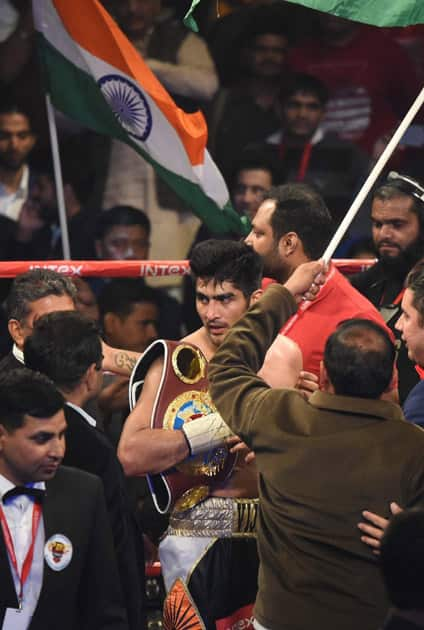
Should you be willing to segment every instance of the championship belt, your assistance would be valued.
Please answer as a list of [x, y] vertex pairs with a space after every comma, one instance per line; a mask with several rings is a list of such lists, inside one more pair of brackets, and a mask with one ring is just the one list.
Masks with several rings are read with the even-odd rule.
[[[170, 430], [180, 430], [185, 422], [216, 412], [208, 391], [207, 368], [207, 361], [200, 349], [190, 343], [161, 340], [157, 340], [150, 345], [137, 362], [130, 379], [129, 389], [130, 409], [134, 408], [142, 390], [146, 374], [154, 361], [159, 358], [163, 358], [163, 366], [160, 383], [154, 402], [151, 420], [151, 428]], [[192, 507], [208, 496], [211, 486], [224, 482], [233, 471], [237, 456], [231, 453], [225, 444], [200, 455], [192, 456], [163, 473], [147, 476], [148, 483], [156, 509], [162, 514], [167, 513], [173, 505], [177, 511], [183, 511]]]

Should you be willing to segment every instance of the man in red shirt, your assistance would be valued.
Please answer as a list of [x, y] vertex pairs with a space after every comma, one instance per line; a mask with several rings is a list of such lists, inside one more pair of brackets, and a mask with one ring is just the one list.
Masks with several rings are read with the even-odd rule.
[[[313, 189], [305, 184], [296, 183], [271, 188], [252, 221], [252, 229], [245, 242], [263, 257], [264, 273], [283, 284], [299, 265], [310, 260], [318, 259], [323, 253], [332, 233], [332, 222], [330, 214], [321, 196]], [[302, 351], [304, 370], [319, 376], [319, 368], [327, 338], [336, 328], [339, 323], [349, 318], [358, 317], [372, 320], [385, 327], [384, 321], [376, 308], [349, 283], [335, 267], [331, 265], [326, 282], [314, 302], [304, 302], [293, 317], [285, 325], [267, 353], [260, 375], [272, 386], [278, 386], [274, 383], [276, 362], [284, 360], [284, 350], [281, 335], [285, 335], [297, 343]]]
[[394, 129], [404, 115], [419, 92], [420, 86], [411, 61], [402, 47], [377, 28], [358, 24], [338, 17], [322, 13], [318, 16], [319, 23], [316, 37], [308, 40], [292, 51], [290, 62], [292, 67], [299, 72], [305, 72], [318, 78], [325, 83], [330, 93], [325, 122], [325, 130], [336, 132], [343, 138], [357, 143], [370, 154], [377, 140]]

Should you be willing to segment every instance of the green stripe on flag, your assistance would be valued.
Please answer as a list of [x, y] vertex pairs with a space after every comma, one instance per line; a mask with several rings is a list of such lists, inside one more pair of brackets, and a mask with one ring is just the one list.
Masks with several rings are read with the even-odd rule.
[[144, 159], [151, 164], [158, 175], [191, 207], [193, 211], [207, 226], [213, 232], [233, 231], [240, 234], [246, 234], [249, 230], [248, 221], [244, 222], [229, 203], [222, 209], [209, 197], [205, 194], [200, 186], [168, 170], [149, 156], [141, 147], [134, 143], [118, 122], [113, 112], [104, 98], [94, 78], [77, 67], [52, 46], [42, 35], [38, 33], [38, 49], [52, 102], [55, 107], [84, 126], [102, 134], [110, 136], [124, 142], [130, 146]]
[[[424, 23], [424, 0], [288, 0], [286, 1], [320, 11], [330, 13], [337, 16], [381, 27], [405, 26]], [[198, 31], [197, 25], [193, 17], [194, 10], [201, 0], [193, 0], [191, 6], [184, 19], [184, 23], [193, 30]]]
[[422, 23], [424, 23], [424, 0], [288, 0], [289, 2], [302, 5], [309, 8], [328, 13], [352, 20], [382, 27], [404, 26]]
[[184, 24], [194, 32], [198, 32], [199, 30], [198, 26], [193, 16], [193, 12], [196, 7], [201, 1], [202, 0], [193, 0], [191, 5], [189, 9], [184, 17]]

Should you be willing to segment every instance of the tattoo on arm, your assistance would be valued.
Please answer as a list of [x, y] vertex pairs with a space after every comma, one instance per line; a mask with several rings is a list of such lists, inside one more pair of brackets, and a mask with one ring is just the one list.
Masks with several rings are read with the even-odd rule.
[[137, 361], [136, 357], [130, 356], [126, 351], [120, 351], [115, 354], [114, 361], [115, 359], [115, 364], [118, 368], [127, 370], [130, 374], [133, 369]]

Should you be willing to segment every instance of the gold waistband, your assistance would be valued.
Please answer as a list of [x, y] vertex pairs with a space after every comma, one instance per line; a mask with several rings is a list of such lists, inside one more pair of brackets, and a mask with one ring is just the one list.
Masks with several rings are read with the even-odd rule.
[[255, 537], [259, 504], [259, 499], [247, 499], [211, 497], [187, 511], [172, 513], [167, 534], [183, 536], [214, 537]]

